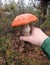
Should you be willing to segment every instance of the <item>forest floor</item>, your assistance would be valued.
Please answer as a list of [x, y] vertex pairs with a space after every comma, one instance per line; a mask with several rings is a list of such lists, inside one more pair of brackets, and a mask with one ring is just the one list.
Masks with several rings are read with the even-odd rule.
[[[14, 33], [10, 33], [10, 32], [6, 34], [2, 34], [1, 32], [0, 37], [0, 65], [50, 65], [50, 62], [42, 51], [41, 48], [38, 47], [34, 45], [32, 45], [26, 42], [20, 41], [19, 37], [22, 35], [22, 32], [17, 30], [17, 31], [12, 32]], [[50, 31], [46, 31], [46, 34], [49, 35], [50, 35]], [[26, 45], [26, 43], [27, 43], [27, 44]]]

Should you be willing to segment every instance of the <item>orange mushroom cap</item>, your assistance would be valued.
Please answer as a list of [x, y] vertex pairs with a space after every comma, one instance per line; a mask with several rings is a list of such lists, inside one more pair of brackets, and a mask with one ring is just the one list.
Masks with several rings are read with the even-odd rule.
[[19, 15], [13, 20], [11, 25], [14, 27], [14, 26], [18, 26], [27, 24], [33, 22], [35, 22], [38, 18], [34, 15], [27, 13], [28, 14], [23, 14]]

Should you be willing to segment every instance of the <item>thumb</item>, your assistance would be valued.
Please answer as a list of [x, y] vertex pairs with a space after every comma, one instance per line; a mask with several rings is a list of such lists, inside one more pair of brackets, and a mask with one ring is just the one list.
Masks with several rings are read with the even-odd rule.
[[29, 42], [30, 38], [29, 36], [21, 36], [20, 39], [21, 40], [28, 42]]

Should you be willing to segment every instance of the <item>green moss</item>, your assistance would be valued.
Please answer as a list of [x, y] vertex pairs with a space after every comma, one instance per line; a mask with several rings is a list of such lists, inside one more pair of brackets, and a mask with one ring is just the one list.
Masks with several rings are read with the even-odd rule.
[[44, 29], [50, 29], [50, 22], [46, 21], [39, 27], [42, 29], [46, 28]]

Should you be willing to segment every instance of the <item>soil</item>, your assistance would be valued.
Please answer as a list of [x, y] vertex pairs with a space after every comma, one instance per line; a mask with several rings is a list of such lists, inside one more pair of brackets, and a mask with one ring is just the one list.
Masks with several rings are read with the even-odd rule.
[[[1, 35], [0, 33], [0, 65], [50, 65], [50, 62], [45, 55], [41, 49], [41, 48], [38, 47], [34, 45], [31, 45], [30, 43], [22, 41], [19, 39], [22, 34], [22, 33], [23, 32], [18, 30], [10, 33], [4, 34]], [[48, 32], [47, 31], [47, 33], [48, 33]]]

